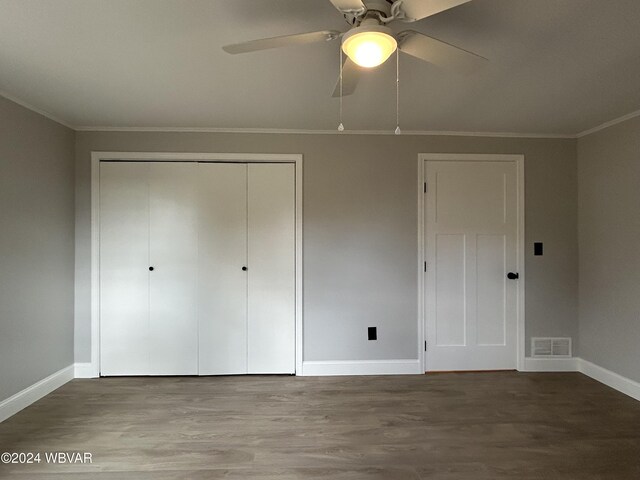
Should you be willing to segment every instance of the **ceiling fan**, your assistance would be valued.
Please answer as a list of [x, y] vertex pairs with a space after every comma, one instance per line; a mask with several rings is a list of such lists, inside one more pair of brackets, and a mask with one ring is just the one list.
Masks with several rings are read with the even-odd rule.
[[328, 30], [275, 37], [249, 41], [224, 46], [223, 51], [232, 54], [245, 53], [274, 48], [341, 39], [343, 51], [346, 55], [342, 73], [342, 90], [337, 83], [332, 96], [337, 97], [352, 94], [355, 90], [363, 67], [372, 68], [384, 63], [396, 49], [421, 60], [464, 74], [471, 73], [486, 63], [487, 59], [468, 51], [412, 30], [406, 30], [395, 34], [387, 25], [394, 21], [411, 22], [423, 19], [466, 3], [472, 0], [330, 0], [337, 10], [341, 12], [351, 27], [347, 32]]

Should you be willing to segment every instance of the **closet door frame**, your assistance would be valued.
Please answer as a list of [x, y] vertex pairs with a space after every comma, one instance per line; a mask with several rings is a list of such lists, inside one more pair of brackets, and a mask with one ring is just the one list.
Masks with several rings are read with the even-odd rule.
[[91, 352], [91, 363], [76, 364], [75, 378], [96, 378], [100, 376], [100, 266], [99, 258], [100, 246], [100, 174], [100, 162], [106, 161], [196, 162], [227, 163], [290, 163], [295, 165], [295, 356], [296, 375], [302, 375], [303, 343], [303, 291], [302, 287], [303, 269], [302, 261], [303, 257], [303, 211], [303, 158], [302, 154], [184, 153], [156, 152], [115, 152], [93, 151], [91, 155]]

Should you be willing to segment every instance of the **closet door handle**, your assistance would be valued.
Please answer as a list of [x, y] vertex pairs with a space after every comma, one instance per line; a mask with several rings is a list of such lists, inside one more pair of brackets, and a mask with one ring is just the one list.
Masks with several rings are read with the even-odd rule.
[[243, 271], [247, 271], [247, 267], [245, 266], [243, 266], [242, 269]]
[[154, 271], [154, 267], [152, 266], [150, 266], [149, 269], [149, 271]]

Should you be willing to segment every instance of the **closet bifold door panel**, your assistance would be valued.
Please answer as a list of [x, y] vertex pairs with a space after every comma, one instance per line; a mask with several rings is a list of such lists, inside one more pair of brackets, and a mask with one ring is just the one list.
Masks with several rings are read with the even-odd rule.
[[144, 162], [137, 163], [101, 162], [100, 169], [100, 304], [101, 375], [147, 375], [150, 369], [148, 344], [149, 332], [149, 225], [149, 196], [148, 173], [149, 165]]
[[255, 374], [295, 373], [295, 168], [293, 164], [257, 164], [248, 164], [248, 213], [247, 217], [248, 233], [248, 284], [247, 288], [248, 360], [248, 373]]
[[192, 375], [198, 373], [197, 341], [197, 193], [193, 187], [196, 177], [196, 163], [128, 162], [102, 162], [100, 168], [100, 315], [101, 337], [101, 375]]
[[230, 163], [200, 163], [198, 167], [199, 217], [199, 271], [198, 275], [199, 303], [199, 375], [247, 374], [247, 280], [248, 270], [243, 270], [247, 265], [247, 165]]
[[149, 272], [149, 335], [150, 375], [198, 375], [197, 277], [198, 245], [197, 191], [194, 187], [197, 177], [197, 163], [185, 163], [155, 162], [150, 165], [149, 198], [150, 225], [149, 230], [150, 266], [154, 270]]

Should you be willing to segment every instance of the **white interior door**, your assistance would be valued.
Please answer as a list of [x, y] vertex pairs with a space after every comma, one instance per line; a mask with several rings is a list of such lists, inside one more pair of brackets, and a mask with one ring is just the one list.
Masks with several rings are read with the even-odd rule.
[[426, 371], [516, 369], [517, 356], [517, 280], [507, 280], [507, 272], [517, 272], [518, 224], [518, 195], [517, 164], [509, 161], [426, 161], [426, 178], [428, 189], [425, 198], [425, 250], [427, 270], [425, 275]]
[[200, 375], [239, 374], [247, 373], [247, 271], [242, 268], [247, 266], [247, 164], [201, 163], [198, 167], [200, 253], [199, 258], [199, 361]]
[[295, 168], [293, 164], [249, 164], [248, 171], [248, 373], [295, 373]]
[[198, 371], [197, 279], [198, 245], [197, 190], [195, 186], [197, 178], [197, 163], [153, 162], [149, 167], [149, 266], [153, 268], [149, 276], [149, 323], [148, 344], [150, 352], [149, 375], [196, 375]]
[[149, 209], [148, 164], [143, 162], [137, 163], [101, 162], [100, 169], [100, 302], [101, 375], [146, 375], [149, 371], [149, 269]]

